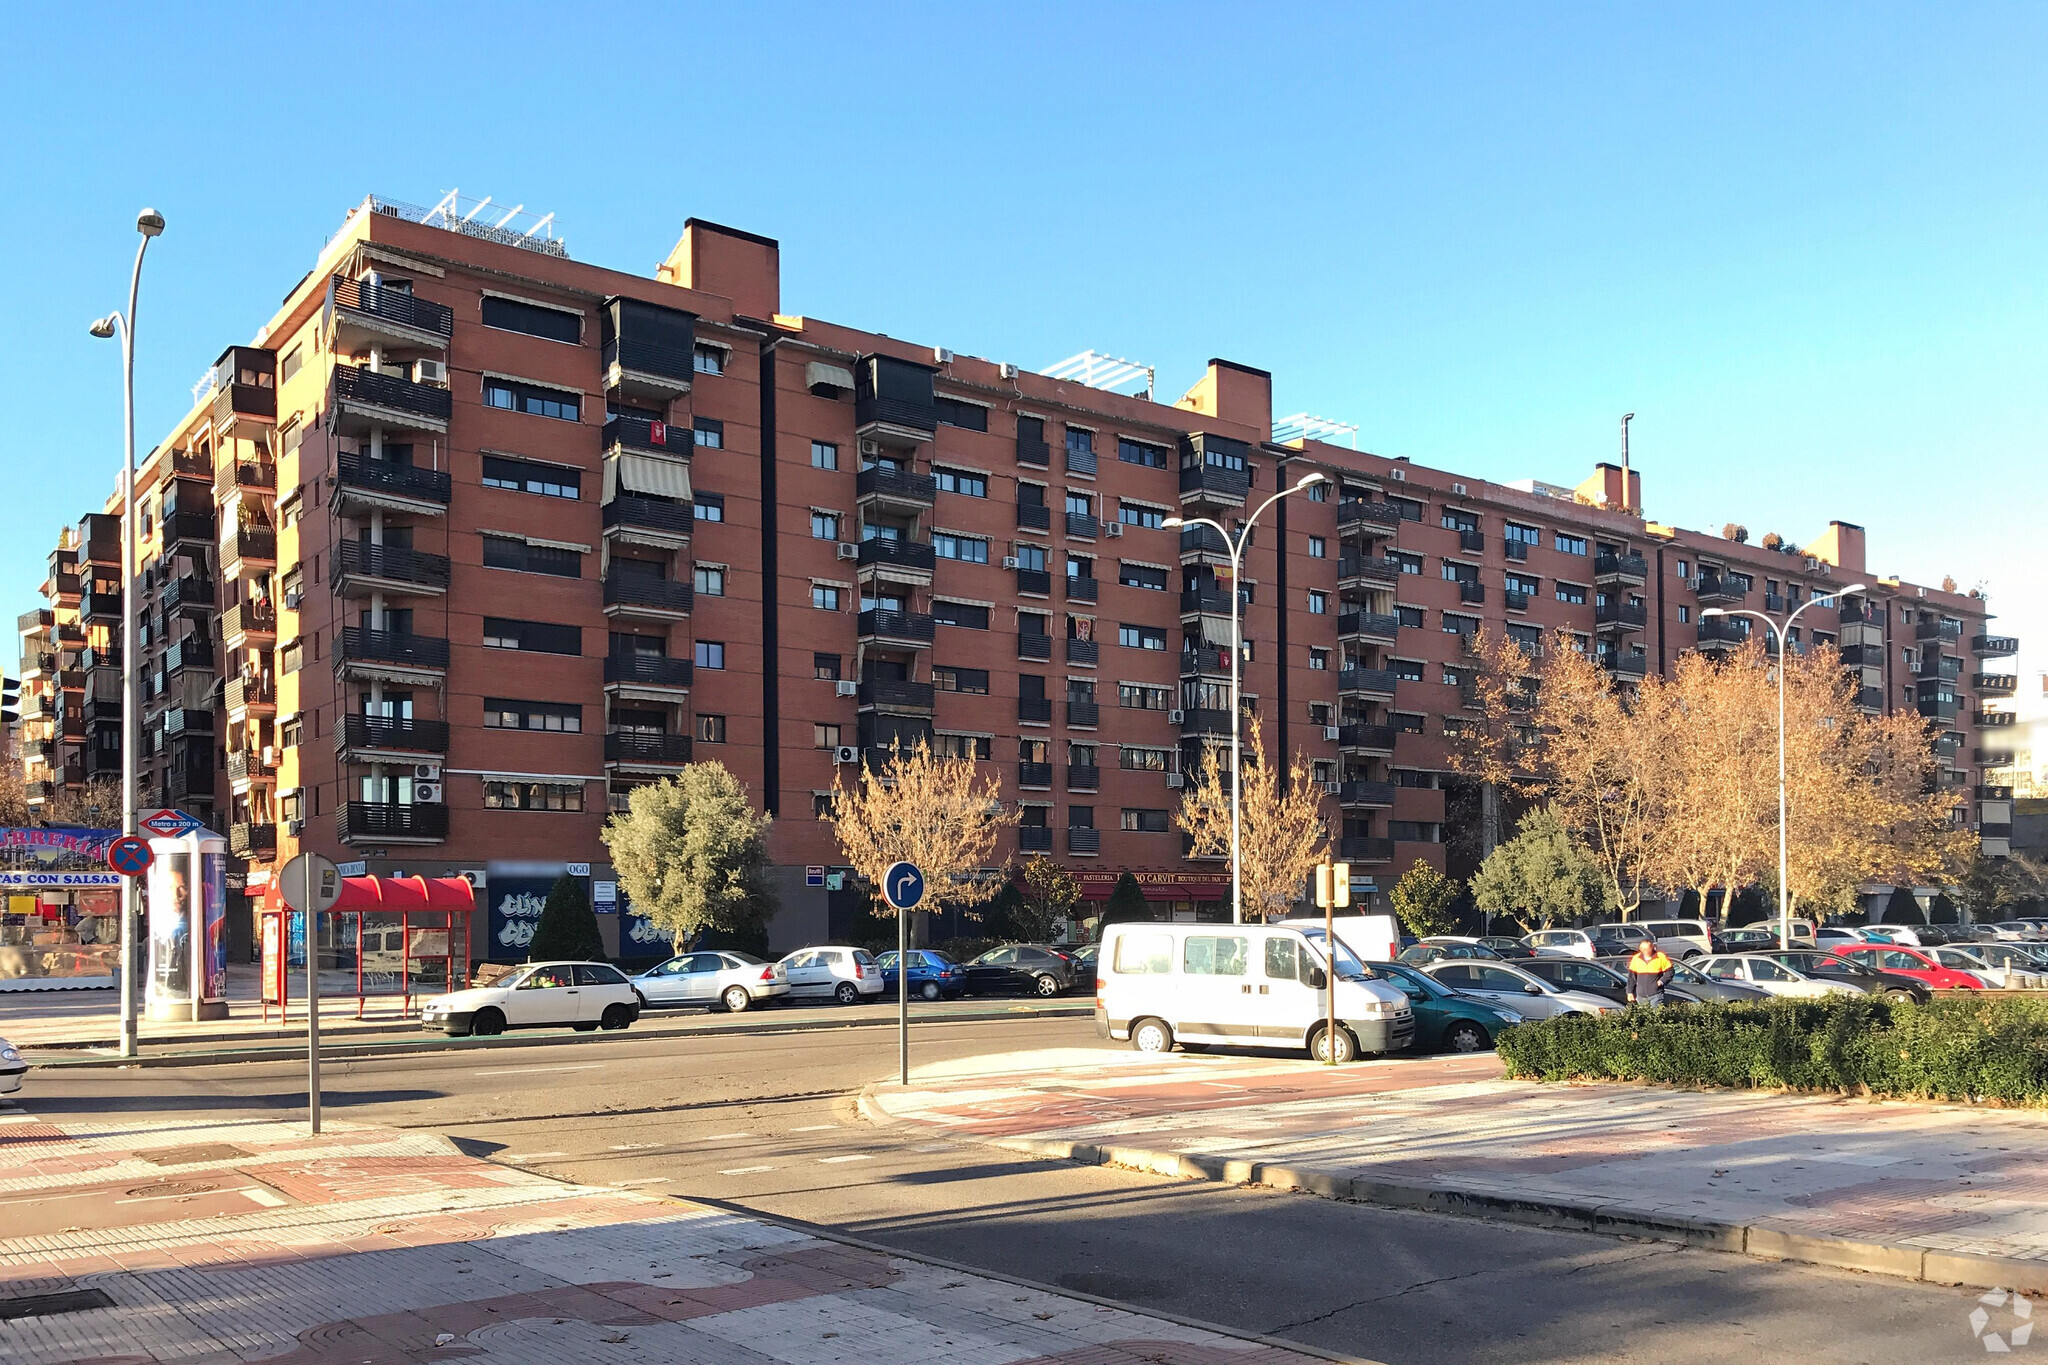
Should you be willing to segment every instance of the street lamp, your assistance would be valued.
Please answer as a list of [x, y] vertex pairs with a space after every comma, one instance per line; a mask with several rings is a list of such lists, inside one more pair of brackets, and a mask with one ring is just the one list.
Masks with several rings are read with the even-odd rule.
[[1242, 523], [1235, 539], [1223, 525], [1213, 519], [1168, 517], [1161, 524], [1169, 530], [1199, 524], [1215, 529], [1224, 542], [1232, 565], [1231, 601], [1231, 842], [1233, 923], [1242, 923], [1241, 878], [1241, 718], [1240, 684], [1242, 648], [1240, 621], [1242, 551], [1259, 516], [1281, 498], [1328, 481], [1326, 474], [1311, 471], [1294, 484], [1271, 495]]
[[1781, 950], [1790, 950], [1792, 946], [1789, 928], [1789, 888], [1788, 883], [1785, 707], [1786, 633], [1801, 613], [1812, 606], [1867, 590], [1867, 585], [1858, 583], [1829, 594], [1813, 597], [1787, 615], [1782, 627], [1763, 613], [1746, 609], [1705, 608], [1700, 613], [1701, 619], [1742, 615], [1762, 621], [1778, 641], [1778, 845], [1779, 934]]
[[[125, 462], [123, 483], [122, 560], [122, 787], [123, 833], [134, 836], [138, 831], [139, 678], [136, 636], [137, 602], [135, 589], [136, 519], [136, 476], [133, 397], [134, 331], [141, 267], [149, 241], [164, 231], [164, 216], [147, 207], [137, 217], [136, 228], [141, 237], [133, 267], [127, 312], [115, 312], [93, 322], [89, 334], [104, 340], [118, 335], [122, 344]], [[120, 1015], [119, 1056], [132, 1057], [137, 1052], [136, 972], [134, 968], [135, 930], [139, 899], [136, 878], [124, 877], [122, 895]]]

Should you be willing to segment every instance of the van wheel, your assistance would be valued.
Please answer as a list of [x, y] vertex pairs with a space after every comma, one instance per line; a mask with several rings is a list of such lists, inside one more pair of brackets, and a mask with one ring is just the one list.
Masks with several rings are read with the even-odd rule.
[[606, 1007], [601, 1017], [600, 1024], [603, 1029], [614, 1031], [626, 1029], [632, 1021], [632, 1014], [629, 1008], [622, 1004], [613, 1004]]
[[1319, 1026], [1311, 1036], [1309, 1050], [1311, 1057], [1318, 1062], [1348, 1063], [1356, 1059], [1357, 1052], [1356, 1045], [1347, 1029], [1340, 1027], [1334, 1033], [1334, 1043], [1327, 1026]]
[[859, 1003], [860, 993], [857, 986], [851, 982], [840, 982], [835, 991], [835, 996], [839, 1003], [846, 1005]]
[[1461, 1053], [1472, 1053], [1487, 1049], [1491, 1041], [1484, 1026], [1468, 1021], [1461, 1021], [1451, 1026], [1446, 1032], [1444, 1040], [1447, 1048], [1451, 1051]]
[[471, 1034], [477, 1036], [495, 1036], [503, 1033], [506, 1023], [504, 1016], [497, 1009], [487, 1008], [478, 1011], [473, 1017], [471, 1023]]
[[1174, 1037], [1171, 1029], [1165, 1022], [1155, 1018], [1145, 1018], [1132, 1025], [1130, 1036], [1134, 1050], [1147, 1053], [1162, 1054], [1170, 1052], [1174, 1046]]
[[745, 986], [735, 985], [728, 988], [723, 994], [723, 1002], [727, 1012], [738, 1013], [746, 1011], [752, 1003], [752, 998]]
[[936, 1001], [940, 999], [942, 992], [937, 982], [926, 982], [919, 991], [921, 998], [927, 1001]]

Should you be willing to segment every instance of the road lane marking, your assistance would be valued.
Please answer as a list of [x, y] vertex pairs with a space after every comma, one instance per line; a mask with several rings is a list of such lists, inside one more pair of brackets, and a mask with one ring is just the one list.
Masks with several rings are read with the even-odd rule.
[[835, 1124], [818, 1124], [791, 1128], [787, 1131], [791, 1133], [801, 1133], [835, 1130], [840, 1126]]
[[739, 1139], [749, 1139], [754, 1135], [744, 1132], [729, 1133], [710, 1135], [698, 1140], [710, 1142]]
[[727, 1169], [719, 1171], [720, 1176], [738, 1176], [772, 1171], [776, 1168], [771, 1165], [762, 1165]]
[[871, 1154], [849, 1154], [820, 1159], [822, 1164], [837, 1164], [871, 1159]]
[[567, 1156], [566, 1152], [553, 1151], [536, 1153], [501, 1154], [501, 1160], [520, 1162], [529, 1162], [557, 1158], [563, 1158]]
[[628, 1151], [652, 1149], [664, 1145], [659, 1143], [631, 1143], [627, 1144], [615, 1144], [609, 1148], [613, 1151]]
[[547, 1074], [594, 1069], [604, 1066], [604, 1062], [572, 1065], [481, 1070], [473, 1072], [473, 1076], [502, 1076], [532, 1074]]

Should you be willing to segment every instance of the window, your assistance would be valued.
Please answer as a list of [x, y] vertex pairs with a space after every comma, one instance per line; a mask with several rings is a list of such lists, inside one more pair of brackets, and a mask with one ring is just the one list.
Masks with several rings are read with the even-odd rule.
[[582, 555], [578, 551], [555, 546], [532, 544], [522, 539], [486, 533], [482, 536], [484, 566], [494, 568], [572, 578], [580, 577]]
[[1328, 600], [1327, 593], [1321, 590], [1308, 590], [1308, 609], [1311, 614], [1328, 614]]
[[295, 640], [281, 647], [280, 671], [286, 674], [298, 672], [302, 665], [303, 651], [303, 641]]
[[1311, 485], [1308, 492], [1309, 501], [1320, 503], [1328, 500], [1330, 484], [1327, 479], [1322, 482]]
[[1121, 624], [1119, 628], [1119, 644], [1124, 647], [1160, 651], [1166, 650], [1166, 634], [1165, 629], [1148, 625]]
[[1555, 534], [1553, 543], [1556, 550], [1565, 553], [1582, 556], [1587, 553], [1587, 543], [1585, 538], [1560, 532]]
[[699, 522], [720, 523], [724, 522], [724, 500], [723, 495], [698, 491], [694, 493], [693, 507], [694, 519]]
[[989, 553], [989, 542], [984, 539], [936, 531], [933, 535], [933, 547], [937, 557], [987, 565]]
[[934, 758], [989, 760], [992, 754], [992, 741], [989, 736], [937, 733], [932, 737], [932, 754]]
[[1506, 590], [1511, 593], [1520, 593], [1533, 597], [1540, 595], [1540, 579], [1510, 572], [1505, 575]]
[[836, 654], [814, 653], [813, 659], [814, 679], [836, 681], [840, 680], [842, 667], [841, 656]]
[[1686, 624], [1691, 623], [1691, 608], [1686, 605], [1679, 605], [1677, 609], [1678, 615], [1678, 620], [1680, 624]]
[[814, 511], [811, 514], [811, 533], [814, 538], [829, 541], [835, 541], [839, 538], [840, 520], [839, 513]]
[[1392, 551], [1385, 556], [1391, 560], [1402, 574], [1422, 575], [1424, 567], [1424, 559], [1422, 555], [1396, 551]]
[[558, 466], [487, 454], [482, 457], [482, 485], [486, 487], [525, 492], [574, 500], [580, 497], [580, 471]]
[[841, 589], [835, 585], [813, 583], [811, 587], [811, 603], [815, 609], [837, 612], [841, 606]]
[[934, 688], [939, 691], [979, 695], [987, 695], [989, 690], [989, 670], [935, 665], [932, 670]]
[[1131, 683], [1118, 683], [1119, 704], [1121, 708], [1164, 711], [1172, 708], [1172, 691], [1171, 687]]
[[1575, 604], [1584, 604], [1587, 600], [1585, 586], [1572, 584], [1560, 580], [1555, 583], [1555, 596], [1557, 601]]
[[1169, 833], [1169, 813], [1163, 809], [1144, 809], [1124, 808], [1121, 813], [1121, 829], [1130, 832]]
[[1308, 541], [1308, 552], [1310, 557], [1319, 559], [1327, 557], [1327, 544], [1325, 538], [1318, 536], [1309, 536]]
[[1312, 647], [1309, 651], [1309, 668], [1313, 671], [1324, 671], [1328, 670], [1329, 652], [1326, 648], [1318, 648]]
[[1527, 546], [1534, 547], [1540, 543], [1541, 535], [1539, 528], [1512, 522], [1505, 522], [1503, 530], [1503, 539], [1509, 543], [1517, 543]]
[[1122, 586], [1164, 591], [1168, 588], [1168, 575], [1166, 570], [1145, 565], [1126, 562], [1119, 562], [1119, 582]]
[[1461, 509], [1446, 507], [1441, 510], [1440, 524], [1443, 529], [1465, 532], [1478, 531], [1477, 517], [1471, 512]]
[[1406, 521], [1421, 522], [1424, 517], [1424, 507], [1420, 502], [1402, 497], [1388, 496], [1385, 500], [1390, 507], [1394, 508], [1401, 518]]
[[579, 812], [583, 810], [583, 786], [579, 783], [486, 781], [483, 788], [486, 808], [536, 811]]
[[1245, 976], [1249, 966], [1249, 939], [1241, 936], [1226, 936], [1190, 935], [1185, 941], [1183, 955], [1183, 972], [1188, 975]]
[[481, 322], [487, 327], [521, 333], [568, 344], [580, 344], [583, 317], [577, 313], [500, 297], [485, 295], [481, 301]]
[[720, 715], [701, 714], [696, 717], [695, 737], [698, 742], [707, 743], [726, 743], [727, 731], [726, 716]]
[[485, 378], [483, 390], [483, 404], [490, 407], [573, 422], [580, 421], [581, 395], [573, 392], [497, 378]]
[[1478, 566], [1443, 558], [1440, 562], [1440, 573], [1443, 580], [1454, 582], [1478, 582]]
[[1309, 702], [1307, 708], [1309, 721], [1314, 724], [1320, 726], [1326, 726], [1332, 723], [1331, 706], [1326, 702]]
[[988, 431], [988, 409], [978, 404], [941, 395], [936, 397], [937, 418], [939, 422], [955, 427], [983, 432]]
[[1161, 528], [1166, 514], [1164, 510], [1148, 505], [1119, 500], [1118, 513], [1120, 522], [1126, 525], [1155, 529]]
[[987, 475], [977, 472], [934, 466], [933, 475], [937, 491], [978, 498], [987, 498]]
[[578, 626], [485, 617], [483, 621], [483, 642], [486, 647], [567, 655], [581, 655], [581, 630]]
[[1688, 561], [1684, 559], [1678, 559], [1675, 562], [1677, 576], [1683, 579], [1689, 577], [1689, 568]]
[[725, 645], [721, 642], [701, 640], [695, 642], [694, 649], [695, 666], [701, 669], [722, 670], [725, 666]]
[[1163, 748], [1124, 746], [1119, 750], [1119, 767], [1124, 770], [1137, 771], [1166, 772], [1171, 770], [1171, 750]]
[[1026, 542], [1015, 542], [1014, 549], [1019, 568], [1027, 571], [1043, 573], [1047, 571], [1047, 556], [1045, 547], [1034, 543]]
[[1120, 462], [1160, 469], [1168, 468], [1166, 451], [1159, 447], [1119, 437], [1117, 454]]
[[1424, 665], [1421, 661], [1397, 658], [1392, 661], [1391, 670], [1398, 680], [1420, 682], [1424, 676]]
[[693, 427], [694, 442], [697, 447], [715, 449], [723, 448], [723, 424], [720, 420], [699, 417], [695, 419]]
[[838, 470], [838, 447], [834, 444], [814, 440], [811, 444], [811, 467], [826, 470]]
[[837, 724], [814, 723], [814, 748], [822, 750], [833, 750], [841, 745], [841, 726]]
[[1440, 681], [1447, 686], [1460, 686], [1465, 680], [1464, 675], [1456, 668], [1446, 665], [1443, 669]]
[[827, 822], [833, 818], [833, 796], [832, 792], [814, 791], [812, 795], [814, 819]]
[[1084, 429], [1069, 427], [1065, 432], [1066, 450], [1071, 453], [1092, 454], [1094, 450], [1093, 443], [1093, 432]]
[[1425, 613], [1423, 608], [1397, 605], [1394, 612], [1398, 626], [1405, 628], [1422, 628], [1425, 624]]
[[1173, 969], [1173, 936], [1166, 932], [1126, 933], [1118, 940], [1113, 969], [1118, 974], [1168, 975]]
[[483, 702], [485, 728], [514, 729], [579, 733], [581, 729], [581, 706], [573, 704], [549, 703], [487, 698]]
[[1481, 624], [1478, 618], [1444, 611], [1441, 616], [1441, 628], [1444, 633], [1453, 633], [1463, 635], [1469, 635], [1478, 630]]
[[1398, 732], [1403, 733], [1424, 734], [1425, 720], [1422, 714], [1394, 712], [1392, 718], [1393, 728]]
[[975, 605], [939, 599], [933, 601], [933, 615], [936, 623], [978, 630], [987, 630], [989, 626], [990, 610], [987, 606]]

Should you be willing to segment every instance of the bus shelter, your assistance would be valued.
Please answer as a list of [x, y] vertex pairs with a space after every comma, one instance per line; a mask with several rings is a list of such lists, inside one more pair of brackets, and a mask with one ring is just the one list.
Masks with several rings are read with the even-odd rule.
[[475, 890], [465, 878], [344, 877], [341, 898], [321, 916], [320, 930], [309, 945], [304, 915], [285, 905], [276, 878], [266, 889], [258, 911], [262, 966], [262, 1011], [266, 1021], [274, 1004], [281, 1020], [286, 1016], [288, 971], [315, 963], [323, 999], [355, 996], [358, 1019], [371, 998], [398, 998], [402, 1013], [410, 1014], [415, 995], [438, 994], [464, 985], [470, 957], [470, 926], [475, 907]]

